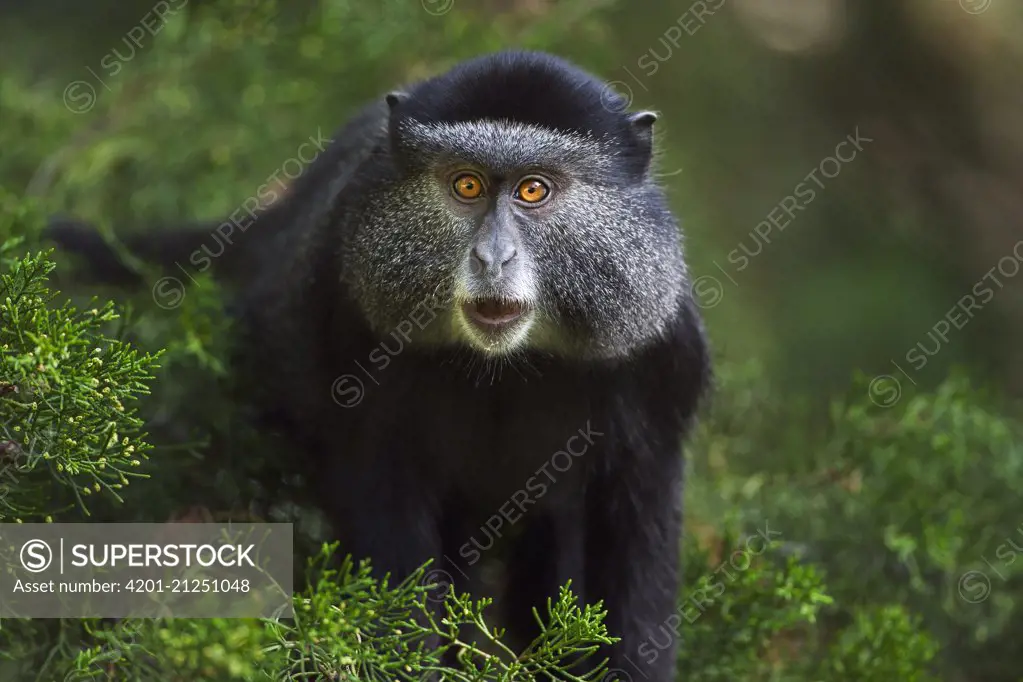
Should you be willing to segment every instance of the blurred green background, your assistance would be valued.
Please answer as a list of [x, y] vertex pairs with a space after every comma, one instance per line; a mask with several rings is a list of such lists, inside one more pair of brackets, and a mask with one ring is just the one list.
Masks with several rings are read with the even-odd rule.
[[[1023, 638], [1019, 552], [1023, 553], [1023, 457], [1019, 402], [1023, 384], [1023, 4], [1002, 0], [421, 0], [255, 2], [184, 0], [39, 0], [30, 4], [0, 1], [0, 186], [118, 232], [189, 219], [217, 218], [234, 210], [319, 131], [328, 136], [361, 104], [406, 81], [432, 74], [477, 53], [512, 47], [547, 50], [570, 59], [607, 79], [637, 107], [659, 110], [659, 174], [682, 221], [689, 261], [713, 346], [720, 381], [691, 450], [687, 530], [713, 553], [725, 526], [779, 528], [792, 553], [823, 567], [839, 607], [832, 617], [839, 628], [859, 604], [902, 604], [941, 645], [935, 669], [946, 680], [1022, 680], [1017, 645]], [[180, 467], [181, 487], [194, 491], [146, 514], [166, 518], [189, 504], [242, 506], [247, 492], [229, 476], [213, 480], [190, 472], [207, 452], [212, 411], [199, 397], [223, 370], [211, 288], [190, 287], [181, 310], [161, 311], [147, 295], [108, 294], [130, 306], [134, 341], [149, 349], [169, 348], [146, 411], [164, 467]], [[58, 280], [75, 297], [97, 292], [65, 275], [74, 269], [59, 256]], [[980, 596], [971, 569], [987, 575], [987, 590]]]

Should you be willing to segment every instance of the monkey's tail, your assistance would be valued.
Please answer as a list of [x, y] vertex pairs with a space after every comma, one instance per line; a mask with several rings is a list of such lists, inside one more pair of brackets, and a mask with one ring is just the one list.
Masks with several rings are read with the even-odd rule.
[[100, 283], [128, 288], [140, 286], [145, 282], [145, 266], [151, 266], [167, 272], [178, 270], [195, 274], [212, 268], [217, 277], [232, 278], [242, 267], [245, 256], [251, 249], [244, 236], [235, 236], [230, 244], [218, 230], [220, 221], [205, 221], [174, 228], [157, 228], [119, 236], [115, 242], [110, 241], [94, 226], [86, 222], [65, 216], [53, 216], [43, 231], [43, 237], [57, 245], [60, 250], [80, 256], [84, 262], [86, 276]]

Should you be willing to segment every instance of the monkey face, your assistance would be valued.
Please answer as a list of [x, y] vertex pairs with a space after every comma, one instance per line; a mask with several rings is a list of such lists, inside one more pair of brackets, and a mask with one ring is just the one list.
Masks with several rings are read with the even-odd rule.
[[624, 357], [657, 338], [675, 315], [687, 288], [678, 229], [660, 191], [646, 179], [630, 179], [617, 168], [622, 150], [610, 141], [511, 122], [476, 121], [447, 124], [408, 123], [402, 132], [406, 165], [394, 184], [379, 190], [363, 211], [352, 242], [355, 248], [347, 268], [365, 314], [381, 335], [391, 332], [426, 304], [431, 310], [429, 325], [413, 325], [414, 342], [467, 345], [488, 356], [535, 349], [573, 357]]

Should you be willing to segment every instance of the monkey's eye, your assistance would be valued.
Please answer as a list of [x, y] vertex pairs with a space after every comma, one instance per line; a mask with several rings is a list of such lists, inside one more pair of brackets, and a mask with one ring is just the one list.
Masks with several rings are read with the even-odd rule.
[[532, 177], [521, 180], [515, 192], [514, 198], [528, 204], [537, 204], [545, 200], [548, 196], [550, 192], [549, 186], [542, 180], [538, 178]]
[[484, 187], [481, 179], [476, 175], [472, 173], [461, 173], [453, 180], [453, 191], [458, 198], [465, 200], [473, 200], [482, 196]]

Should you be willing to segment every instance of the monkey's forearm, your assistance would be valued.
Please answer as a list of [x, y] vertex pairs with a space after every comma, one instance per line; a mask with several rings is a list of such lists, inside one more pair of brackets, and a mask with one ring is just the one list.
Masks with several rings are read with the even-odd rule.
[[652, 682], [666, 682], [675, 679], [678, 630], [676, 603], [680, 585], [681, 499], [680, 461], [678, 471], [664, 471], [653, 477], [637, 475], [631, 482], [625, 474], [603, 495], [590, 499], [591, 518], [588, 539], [599, 544], [588, 549], [587, 580], [587, 601], [603, 600], [608, 613], [607, 623], [609, 634], [621, 640], [604, 652], [609, 658], [607, 680], [648, 680]]

